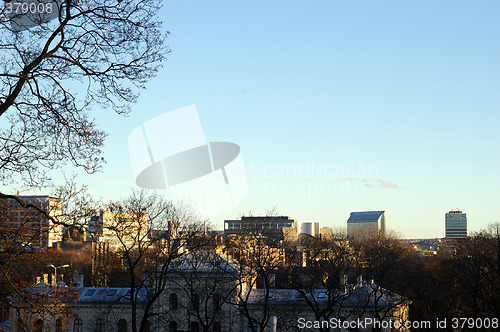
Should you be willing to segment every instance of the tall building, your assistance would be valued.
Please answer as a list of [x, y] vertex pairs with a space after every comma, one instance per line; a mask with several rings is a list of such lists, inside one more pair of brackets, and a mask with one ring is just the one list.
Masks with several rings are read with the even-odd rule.
[[[62, 203], [59, 197], [43, 195], [37, 196], [16, 196], [24, 203], [34, 205], [46, 213], [50, 218], [45, 215], [33, 207], [24, 207], [13, 199], [2, 200], [0, 208], [0, 232], [3, 240], [7, 242], [18, 243], [24, 246], [29, 246], [35, 248], [44, 248], [56, 246], [56, 242], [62, 241], [63, 226], [62, 228]], [[8, 245], [8, 243], [4, 243], [1, 245]]]
[[347, 221], [347, 232], [349, 237], [354, 238], [361, 238], [381, 236], [385, 235], [385, 211], [364, 211], [362, 212], [351, 212], [348, 220]]
[[467, 221], [466, 214], [459, 210], [452, 210], [445, 214], [445, 224], [446, 240], [454, 240], [463, 238], [467, 237]]

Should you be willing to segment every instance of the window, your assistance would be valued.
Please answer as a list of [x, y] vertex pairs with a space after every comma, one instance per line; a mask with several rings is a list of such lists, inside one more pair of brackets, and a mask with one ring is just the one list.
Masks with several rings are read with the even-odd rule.
[[73, 332], [79, 332], [83, 331], [83, 322], [80, 318], [76, 318], [74, 321], [73, 328]]
[[88, 290], [85, 294], [85, 296], [92, 296], [94, 294], [95, 290], [91, 289], [92, 290]]
[[173, 293], [171, 293], [169, 297], [169, 309], [172, 310], [177, 310], [178, 308], [178, 298], [177, 294]]
[[248, 330], [246, 331], [251, 332], [257, 331], [256, 324], [253, 322], [249, 322], [248, 326]]
[[170, 321], [169, 324], [169, 332], [177, 332], [177, 325], [176, 321]]
[[199, 323], [197, 322], [191, 322], [190, 327], [190, 332], [199, 332]]
[[62, 332], [62, 320], [59, 318], [58, 318], [55, 323], [55, 326], [56, 332]]
[[213, 311], [216, 312], [221, 308], [222, 304], [222, 299], [220, 295], [216, 294], [213, 298]]
[[192, 295], [191, 304], [191, 309], [194, 310], [199, 310], [199, 305], [200, 299], [198, 294], [194, 294]]
[[144, 331], [146, 332], [150, 332], [151, 330], [151, 324], [149, 320], [146, 320], [145, 324], [145, 328]]
[[118, 332], [127, 332], [127, 321], [124, 319], [120, 319], [118, 322]]
[[104, 328], [105, 328], [104, 320], [100, 318], [98, 320], [97, 318], [96, 325], [96, 332], [105, 332]]
[[43, 332], [43, 321], [42, 319], [38, 319], [34, 324], [33, 327], [33, 331], [36, 332]]

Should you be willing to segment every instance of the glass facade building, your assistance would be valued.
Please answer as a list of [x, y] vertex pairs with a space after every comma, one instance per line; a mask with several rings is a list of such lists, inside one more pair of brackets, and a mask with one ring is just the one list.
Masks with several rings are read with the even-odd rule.
[[347, 233], [349, 237], [354, 238], [361, 238], [383, 236], [385, 235], [385, 211], [364, 211], [362, 212], [351, 212], [348, 220], [347, 221]]
[[445, 230], [447, 239], [458, 239], [467, 237], [467, 221], [466, 214], [459, 210], [451, 211], [445, 214]]
[[224, 234], [237, 234], [241, 235], [260, 234], [264, 236], [283, 239], [283, 227], [293, 227], [295, 220], [291, 219], [287, 216], [265, 216], [247, 217], [243, 216], [240, 220], [225, 220]]

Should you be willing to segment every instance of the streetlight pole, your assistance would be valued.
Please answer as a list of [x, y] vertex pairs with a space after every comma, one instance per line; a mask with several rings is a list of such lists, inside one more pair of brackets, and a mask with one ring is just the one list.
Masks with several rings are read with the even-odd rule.
[[47, 265], [47, 267], [51, 267], [54, 268], [55, 272], [55, 287], [57, 284], [57, 277], [58, 277], [57, 273], [57, 269], [62, 268], [66, 268], [71, 267], [67, 264], [63, 265], [57, 267], [52, 264], [48, 264], [50, 265]]

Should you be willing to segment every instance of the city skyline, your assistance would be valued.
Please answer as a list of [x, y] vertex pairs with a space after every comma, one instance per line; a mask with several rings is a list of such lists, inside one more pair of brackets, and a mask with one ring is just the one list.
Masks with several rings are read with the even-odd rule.
[[[107, 201], [117, 200], [136, 188], [126, 141], [133, 129], [154, 117], [187, 105], [196, 105], [207, 141], [233, 142], [240, 146], [248, 181], [248, 195], [240, 205], [209, 219], [222, 230], [224, 221], [252, 211], [257, 216], [276, 206], [279, 213], [297, 220], [319, 222], [322, 227], [344, 227], [351, 211], [385, 210], [387, 230], [396, 230], [404, 238], [445, 237], [444, 212], [459, 208], [468, 213], [468, 232], [479, 231], [491, 223], [500, 222], [500, 216], [495, 209], [500, 192], [500, 155], [495, 152], [500, 141], [497, 130], [500, 119], [498, 89], [500, 85], [499, 2], [440, 1], [435, 3], [388, 1], [351, 3], [319, 1], [308, 3], [290, 1], [239, 3], [224, 1], [215, 3], [171, 1], [166, 3], [160, 15], [171, 34], [167, 40], [172, 52], [157, 77], [148, 83], [129, 117], [121, 117], [108, 110], [93, 109], [97, 124], [109, 132], [104, 151], [107, 162], [100, 174], [79, 174], [78, 182], [89, 185], [90, 193]], [[10, 192], [21, 189], [22, 194], [47, 193], [46, 189], [35, 192], [12, 186]], [[57, 185], [63, 180], [59, 171], [52, 174]]]

